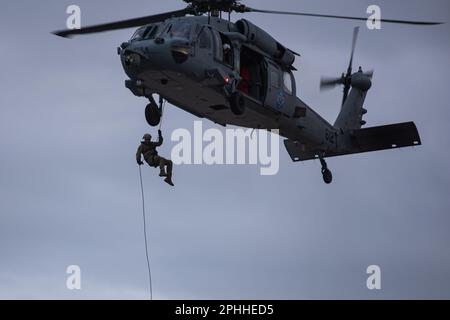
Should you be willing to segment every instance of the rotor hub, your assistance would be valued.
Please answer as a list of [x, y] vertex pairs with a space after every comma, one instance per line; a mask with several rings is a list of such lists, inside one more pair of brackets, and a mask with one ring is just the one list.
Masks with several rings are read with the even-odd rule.
[[248, 11], [247, 7], [236, 0], [183, 0], [190, 4], [190, 9], [196, 14], [201, 14], [209, 12], [231, 12], [233, 11], [242, 13]]
[[372, 84], [371, 80], [369, 75], [365, 74], [361, 71], [359, 71], [351, 76], [350, 83], [351, 81], [351, 86], [357, 88], [362, 91], [365, 92], [369, 90], [371, 88]]

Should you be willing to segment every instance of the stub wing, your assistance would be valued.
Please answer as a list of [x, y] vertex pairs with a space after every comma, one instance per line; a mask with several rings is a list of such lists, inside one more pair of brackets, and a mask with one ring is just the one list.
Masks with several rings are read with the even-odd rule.
[[[416, 125], [412, 122], [401, 123], [354, 130], [348, 133], [350, 145], [341, 150], [333, 151], [325, 151], [324, 157], [330, 157], [361, 153], [384, 150], [422, 145]], [[284, 142], [286, 148], [293, 161], [301, 161], [317, 159], [321, 150], [306, 150], [302, 144], [287, 139]]]

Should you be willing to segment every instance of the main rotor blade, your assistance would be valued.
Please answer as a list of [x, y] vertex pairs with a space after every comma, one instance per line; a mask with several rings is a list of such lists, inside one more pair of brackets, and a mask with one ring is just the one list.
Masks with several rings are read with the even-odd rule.
[[354, 30], [353, 34], [352, 47], [350, 59], [349, 65], [347, 71], [347, 76], [350, 76], [352, 72], [353, 63], [353, 59], [357, 41], [359, 32], [359, 27], [355, 27]]
[[66, 30], [62, 30], [53, 32], [55, 35], [67, 38], [75, 35], [79, 35], [97, 33], [102, 32], [122, 29], [142, 26], [148, 24], [153, 23], [160, 22], [172, 17], [181, 17], [191, 12], [187, 9], [182, 9], [184, 10], [173, 11], [159, 14], [119, 21], [115, 22], [89, 26], [80, 29]]
[[[329, 15], [309, 13], [280, 11], [266, 10], [256, 9], [247, 7], [246, 10], [248, 12], [253, 12], [273, 14], [293, 15], [304, 16], [316, 17], [327, 18], [331, 18], [351, 20], [367, 21], [370, 18], [366, 17], [355, 17], [349, 16]], [[384, 19], [380, 19], [381, 22], [390, 23], [400, 24], [417, 25], [436, 25], [443, 24], [443, 22], [430, 22], [418, 21], [402, 20]]]

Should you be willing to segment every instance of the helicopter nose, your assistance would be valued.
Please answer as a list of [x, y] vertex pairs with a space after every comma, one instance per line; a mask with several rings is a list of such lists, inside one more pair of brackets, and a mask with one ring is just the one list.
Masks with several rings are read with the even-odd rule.
[[119, 47], [118, 52], [120, 55], [122, 64], [125, 71], [131, 78], [135, 78], [139, 74], [147, 70], [159, 70], [163, 68], [168, 69], [177, 70], [179, 66], [187, 61], [192, 52], [192, 47], [188, 40], [182, 39], [160, 39], [158, 38], [153, 41], [137, 43], [130, 43], [125, 46]]
[[122, 50], [121, 57], [122, 61], [125, 66], [129, 68], [138, 67], [140, 66], [142, 58], [142, 56], [138, 53], [131, 50], [127, 50], [127, 49], [123, 51]]
[[146, 58], [137, 52], [134, 51], [127, 48], [122, 50], [121, 49], [120, 56], [123, 68], [127, 75], [131, 78], [133, 78], [137, 76], [146, 60]]

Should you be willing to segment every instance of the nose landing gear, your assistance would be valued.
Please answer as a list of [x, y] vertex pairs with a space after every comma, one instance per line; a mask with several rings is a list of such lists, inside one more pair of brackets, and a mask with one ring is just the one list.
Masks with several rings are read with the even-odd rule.
[[329, 184], [331, 183], [333, 178], [332, 176], [332, 172], [328, 169], [326, 161], [324, 160], [322, 156], [319, 157], [322, 166], [321, 171], [323, 177], [323, 181], [327, 184]]
[[159, 107], [157, 104], [154, 99], [151, 95], [150, 95], [146, 97], [149, 99], [150, 103], [146, 106], [145, 111], [145, 116], [146, 120], [149, 125], [154, 127], [159, 125], [161, 120], [162, 112], [163, 99], [160, 95], [159, 102]]

